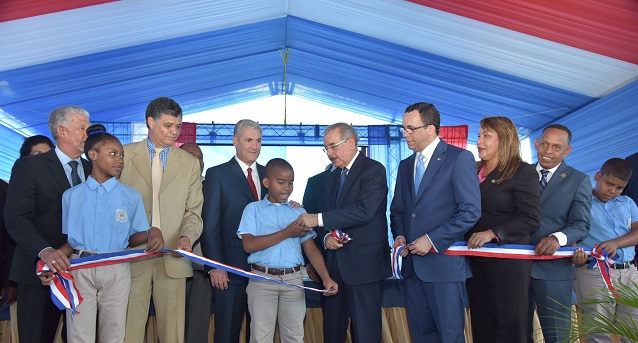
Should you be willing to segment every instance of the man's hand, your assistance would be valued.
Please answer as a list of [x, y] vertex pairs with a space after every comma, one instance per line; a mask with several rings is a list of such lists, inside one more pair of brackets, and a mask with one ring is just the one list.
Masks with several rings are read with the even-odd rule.
[[147, 244], [145, 250], [146, 253], [152, 253], [157, 252], [164, 248], [164, 241], [162, 233], [160, 229], [156, 227], [152, 227], [147, 230], [148, 236]]
[[[395, 250], [400, 246], [406, 246], [407, 242], [405, 238], [402, 236], [400, 236], [395, 239], [393, 247]], [[408, 256], [409, 250], [410, 249], [404, 249], [400, 254], [400, 256], [404, 257]]]
[[328, 280], [324, 280], [323, 283], [324, 289], [328, 290], [324, 293], [324, 296], [332, 296], [337, 294], [338, 292], [338, 284], [331, 279], [329, 277]]
[[487, 231], [473, 233], [468, 240], [468, 248], [473, 249], [482, 247], [484, 244], [489, 242], [497, 238], [495, 234], [490, 230], [485, 230]]
[[572, 263], [575, 264], [582, 264], [586, 263], [587, 259], [587, 255], [583, 249], [582, 248], [578, 248], [574, 253], [574, 254], [571, 259]]
[[319, 226], [318, 218], [318, 214], [302, 214], [298, 217], [301, 222], [303, 226], [310, 227], [315, 227]]
[[41, 252], [40, 256], [42, 261], [48, 266], [51, 272], [56, 273], [61, 272], [67, 270], [70, 265], [70, 261], [66, 255], [62, 250], [50, 248], [48, 248]]
[[228, 285], [229, 279], [226, 271], [218, 269], [214, 269], [210, 272], [209, 276], [210, 274], [211, 285], [215, 288], [222, 290], [228, 289]]
[[[188, 252], [192, 252], [192, 248], [190, 240], [187, 236], [181, 236], [178, 240], [176, 249], [179, 250], [187, 251]], [[175, 252], [172, 252], [171, 255], [178, 258], [182, 258], [183, 256]]]
[[345, 244], [348, 242], [341, 243], [335, 238], [331, 235], [328, 235], [325, 239], [325, 244], [326, 248], [332, 250], [336, 250], [343, 247], [343, 244]]
[[294, 209], [301, 208], [303, 208], [303, 205], [293, 200], [289, 200], [289, 206]]
[[17, 292], [15, 287], [11, 287], [10, 286], [6, 287], [3, 287], [0, 291], [0, 300], [4, 301], [4, 304], [8, 306], [15, 302], [17, 299]]
[[614, 240], [610, 240], [604, 242], [599, 245], [597, 251], [602, 251], [602, 249], [605, 249], [609, 257], [610, 258], [614, 258], [616, 255], [618, 247], [618, 245]]
[[537, 245], [535, 249], [535, 255], [553, 255], [560, 247], [557, 237], [552, 235], [547, 237], [542, 238], [540, 242]]
[[430, 251], [433, 247], [433, 245], [429, 238], [425, 235], [423, 235], [407, 246], [408, 248], [412, 254], [416, 254], [420, 256], [424, 256], [430, 252]]
[[53, 282], [53, 275], [55, 275], [51, 272], [46, 272], [44, 273], [38, 276], [38, 277], [44, 286], [50, 286]]
[[303, 225], [300, 219], [297, 219], [289, 224], [284, 230], [285, 230], [287, 237], [300, 237], [305, 235], [310, 231], [312, 230], [312, 227], [308, 227], [304, 226]]

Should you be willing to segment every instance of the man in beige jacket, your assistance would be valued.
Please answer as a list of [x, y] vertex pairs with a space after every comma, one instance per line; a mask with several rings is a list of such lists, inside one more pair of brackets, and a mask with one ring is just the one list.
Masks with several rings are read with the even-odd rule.
[[[121, 182], [135, 189], [141, 194], [151, 226], [160, 228], [167, 249], [180, 249], [191, 252], [193, 242], [198, 239], [202, 231], [201, 213], [203, 200], [200, 164], [196, 158], [173, 145], [180, 133], [182, 121], [182, 109], [173, 99], [162, 97], [154, 100], [148, 105], [146, 112], [146, 122], [149, 129], [148, 138], [140, 142], [128, 144], [124, 147], [125, 153], [125, 167], [120, 178]], [[160, 342], [184, 343], [185, 309], [185, 292], [186, 278], [194, 274], [189, 260], [168, 254], [131, 263], [131, 289], [128, 309], [125, 342], [137, 343], [143, 342], [151, 295], [154, 303]], [[157, 185], [155, 189], [158, 194], [154, 196], [154, 180]]]

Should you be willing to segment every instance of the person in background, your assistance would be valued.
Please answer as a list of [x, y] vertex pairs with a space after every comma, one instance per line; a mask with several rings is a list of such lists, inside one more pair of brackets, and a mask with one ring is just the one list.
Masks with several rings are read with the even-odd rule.
[[[628, 162], [620, 158], [613, 158], [606, 161], [594, 177], [595, 185], [592, 191], [591, 200], [591, 214], [590, 229], [586, 238], [578, 245], [591, 251], [598, 243], [597, 251], [605, 250], [610, 258], [615, 262], [610, 265], [611, 271], [611, 280], [613, 285], [623, 285], [633, 289], [638, 282], [638, 273], [636, 265], [632, 262], [635, 256], [634, 246], [638, 244], [638, 206], [629, 196], [620, 195], [632, 176], [632, 169]], [[599, 316], [606, 318], [611, 322], [638, 322], [638, 311], [636, 307], [620, 303], [605, 301], [601, 303], [582, 303], [588, 300], [600, 297], [600, 291], [606, 288], [600, 271], [596, 268], [590, 269], [584, 266], [576, 267], [576, 279], [574, 287], [578, 301], [584, 315], [588, 317]], [[610, 334], [592, 333], [587, 335], [587, 342], [594, 343], [611, 342]], [[571, 260], [576, 264], [582, 264], [586, 262], [586, 254], [581, 248]], [[632, 342], [622, 336], [620, 342], [627, 343]]]
[[63, 106], [52, 111], [49, 117], [49, 128], [57, 146], [48, 152], [34, 156], [18, 159], [13, 167], [7, 196], [9, 200], [5, 206], [5, 223], [9, 234], [17, 244], [11, 268], [10, 279], [17, 282], [17, 300], [19, 304], [17, 311], [18, 331], [20, 343], [35, 343], [50, 342], [54, 340], [61, 313], [51, 300], [49, 287], [44, 287], [34, 272], [37, 263], [40, 259], [51, 268], [56, 264], [68, 261], [68, 257], [57, 250], [67, 241], [66, 235], [62, 233], [62, 195], [65, 190], [84, 181], [91, 171], [89, 162], [81, 158], [86, 137], [86, 130], [90, 125], [88, 112], [81, 107], [73, 106]]
[[[265, 177], [262, 182], [268, 190], [267, 198], [247, 205], [243, 212], [237, 234], [242, 241], [243, 249], [250, 254], [248, 260], [253, 273], [259, 274], [267, 278], [302, 286], [303, 282], [300, 265], [304, 263], [301, 252], [302, 248], [323, 280], [323, 285], [327, 292], [323, 295], [330, 296], [338, 293], [338, 286], [329, 276], [321, 254], [312, 238], [316, 235], [314, 229], [302, 226], [298, 216], [305, 212], [304, 208], [292, 208], [287, 199], [293, 191], [294, 173], [292, 166], [286, 161], [280, 158], [269, 160], [265, 168]], [[304, 320], [306, 311], [305, 294], [303, 289], [283, 286], [274, 283], [250, 279], [247, 288], [248, 305], [251, 316], [250, 330], [251, 334], [251, 342], [271, 343], [273, 340], [277, 322], [282, 342], [304, 342]]]
[[[540, 220], [540, 193], [537, 173], [535, 167], [522, 161], [520, 153], [520, 142], [515, 125], [508, 117], [486, 117], [481, 120], [477, 148], [481, 160], [477, 165], [480, 184], [482, 212], [480, 220], [466, 235], [469, 249], [481, 248], [486, 243], [530, 245], [531, 241], [530, 233], [538, 228]], [[525, 342], [527, 338], [528, 291], [530, 282], [531, 260], [478, 257], [470, 257], [473, 277], [467, 281], [473, 337], [475, 343], [502, 343]]]
[[[186, 282], [186, 305], [185, 328], [185, 343], [192, 343], [207, 342], [209, 329], [211, 305], [211, 296], [212, 292], [209, 278], [204, 269], [204, 265], [192, 261], [193, 276], [188, 278]], [[204, 167], [203, 154], [201, 148], [195, 143], [185, 143], [179, 147], [197, 158], [203, 173]], [[199, 255], [203, 255], [199, 238], [193, 245], [193, 253]]]
[[[155, 227], [149, 228], [141, 196], [137, 191], [118, 182], [117, 178], [124, 167], [124, 153], [122, 145], [116, 137], [106, 132], [104, 125], [96, 124], [88, 128], [84, 151], [92, 166], [91, 174], [84, 183], [76, 186], [64, 192], [62, 200], [62, 230], [68, 237], [68, 241], [59, 249], [61, 253], [74, 259], [123, 250], [130, 245], [139, 245], [147, 242], [145, 252], [150, 253], [157, 252], [162, 249], [164, 244], [161, 234], [151, 234], [152, 231], [160, 231]], [[67, 309], [67, 336], [70, 342], [95, 342], [97, 338], [103, 343], [124, 343], [127, 305], [131, 281], [129, 263], [116, 264], [70, 271], [76, 286], [83, 299], [73, 317], [73, 310]], [[39, 276], [44, 286], [49, 286], [53, 281], [51, 272]], [[56, 268], [66, 270], [69, 266], [64, 260], [56, 263]], [[99, 330], [96, 334], [96, 323]]]
[[[150, 235], [162, 235], [166, 249], [192, 251], [192, 243], [199, 239], [202, 229], [201, 211], [203, 202], [200, 164], [197, 159], [185, 151], [173, 146], [180, 133], [182, 122], [182, 110], [178, 103], [168, 97], [160, 97], [151, 101], [147, 107], [145, 118], [148, 129], [148, 138], [141, 141], [124, 146], [125, 155], [124, 160], [126, 167], [122, 173], [119, 181], [141, 193], [149, 222], [154, 227], [160, 228], [161, 232], [149, 231]], [[131, 262], [131, 287], [127, 317], [125, 342], [143, 343], [151, 297], [155, 306], [159, 339], [163, 342], [180, 343], [184, 341], [185, 332], [186, 278], [193, 275], [191, 261], [174, 254], [167, 254], [158, 257]]]
[[[536, 168], [538, 174], [541, 206], [541, 219], [539, 227], [530, 234], [537, 255], [553, 255], [560, 247], [569, 246], [585, 237], [589, 229], [591, 202], [591, 183], [588, 176], [568, 165], [564, 160], [572, 150], [571, 142], [572, 134], [568, 127], [558, 124], [552, 124], [544, 129], [541, 136], [535, 140], [538, 161]], [[568, 340], [570, 325], [572, 292], [575, 275], [571, 260], [564, 259], [533, 261], [532, 266], [528, 310], [528, 343], [534, 343], [532, 322], [535, 309], [537, 309], [545, 343], [553, 343]]]
[[481, 199], [474, 158], [470, 152], [448, 144], [439, 138], [440, 115], [434, 104], [419, 102], [407, 107], [403, 116], [402, 131], [409, 148], [416, 153], [402, 161], [399, 165], [395, 190], [390, 209], [391, 228], [395, 238], [394, 249], [405, 245], [402, 273], [405, 278], [405, 298], [410, 332], [415, 342], [465, 342], [464, 332], [465, 316], [465, 282], [471, 275], [467, 257], [443, 255], [446, 250], [457, 241], [462, 241], [465, 233], [475, 225], [481, 215]]
[[[265, 177], [264, 167], [256, 162], [261, 150], [261, 141], [262, 133], [260, 125], [252, 120], [242, 119], [235, 126], [232, 140], [237, 154], [228, 162], [207, 169], [204, 185], [204, 206], [202, 214], [204, 221], [204, 229], [201, 240], [202, 248], [205, 257], [239, 268], [251, 271], [247, 261], [248, 255], [244, 250], [241, 241], [236, 234], [244, 208], [250, 203], [260, 200], [267, 194], [267, 190], [260, 181]], [[215, 343], [227, 343], [238, 342], [244, 314], [248, 313], [246, 289], [248, 282], [246, 278], [213, 268], [210, 272], [210, 281], [213, 288], [215, 332]], [[250, 327], [250, 318], [247, 314], [246, 326]]]
[[43, 135], [36, 135], [25, 138], [23, 143], [20, 149], [20, 158], [32, 155], [36, 155], [40, 154], [45, 153], [55, 148], [53, 142], [47, 137]]
[[633, 173], [631, 178], [628, 182], [622, 193], [622, 194], [630, 197], [636, 203], [638, 203], [638, 152], [628, 156], [625, 160], [630, 164]]

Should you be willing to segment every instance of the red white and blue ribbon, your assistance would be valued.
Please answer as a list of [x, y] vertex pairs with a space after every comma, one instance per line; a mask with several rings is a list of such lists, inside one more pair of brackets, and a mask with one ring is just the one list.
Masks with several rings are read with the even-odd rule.
[[[70, 271], [74, 270], [97, 267], [121, 263], [143, 259], [158, 255], [175, 252], [192, 261], [200, 263], [213, 268], [224, 270], [231, 273], [249, 278], [288, 286], [316, 292], [324, 293], [328, 290], [322, 290], [272, 279], [209, 259], [187, 251], [163, 249], [159, 252], [150, 254], [146, 253], [141, 249], [136, 250], [128, 250], [101, 254], [70, 260], [70, 266], [67, 271], [55, 274], [53, 278], [54, 283], [50, 285], [52, 300], [60, 310], [69, 309], [72, 311], [72, 317], [77, 311], [77, 306], [82, 302], [82, 298], [77, 288], [76, 288]], [[50, 271], [48, 267], [42, 261], [38, 261], [36, 273], [39, 275]]]
[[404, 245], [400, 246], [396, 246], [394, 249], [392, 257], [392, 272], [394, 277], [398, 279], [403, 279], [402, 272], [401, 274], [402, 264], [402, 258], [400, 255], [403, 250], [408, 248]]
[[602, 251], [597, 251], [598, 245], [595, 245], [590, 254], [593, 258], [589, 265], [586, 267], [589, 269], [593, 269], [597, 267], [607, 289], [612, 296], [617, 297], [619, 296], [613, 285], [611, 272], [610, 265], [614, 263], [614, 261], [610, 259], [605, 249], [600, 250]]
[[343, 229], [332, 229], [334, 230], [330, 230], [330, 234], [340, 243], [346, 243], [353, 239], [351, 238], [350, 238], [348, 233], [345, 233], [341, 230]]
[[[513, 259], [538, 260], [551, 260], [563, 258], [571, 258], [578, 247], [561, 247], [552, 255], [536, 255], [534, 251], [536, 246], [528, 245], [509, 244], [501, 245], [490, 243], [484, 244], [482, 248], [471, 249], [467, 247], [467, 242], [463, 241], [456, 242], [446, 250], [443, 254], [457, 256], [466, 256]], [[401, 273], [402, 259], [400, 253], [405, 246], [401, 246], [395, 249], [392, 258], [393, 273], [396, 278], [402, 278]], [[436, 253], [433, 248], [429, 253]], [[586, 252], [589, 256], [592, 252]]]

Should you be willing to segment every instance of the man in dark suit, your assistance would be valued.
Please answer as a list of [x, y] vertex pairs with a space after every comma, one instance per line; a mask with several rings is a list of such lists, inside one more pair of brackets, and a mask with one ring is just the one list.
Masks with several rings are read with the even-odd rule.
[[[262, 198], [267, 194], [267, 189], [263, 186], [261, 181], [265, 175], [264, 167], [256, 163], [260, 153], [262, 132], [259, 124], [251, 120], [244, 119], [239, 121], [234, 127], [233, 142], [237, 153], [230, 161], [207, 170], [204, 185], [204, 205], [203, 212], [204, 228], [201, 239], [204, 256], [223, 263], [250, 271], [247, 260], [248, 254], [244, 251], [241, 240], [237, 237], [237, 231], [243, 211], [247, 204]], [[210, 279], [213, 290], [215, 321], [215, 343], [238, 342], [244, 313], [247, 313], [247, 298], [246, 293], [247, 279], [218, 269], [213, 269], [210, 273]]]
[[72, 106], [65, 106], [54, 110], [49, 117], [49, 127], [58, 147], [46, 153], [19, 159], [14, 165], [8, 192], [9, 201], [5, 207], [5, 221], [9, 235], [15, 240], [17, 245], [12, 264], [10, 278], [17, 282], [18, 302], [18, 333], [20, 342], [53, 342], [61, 313], [51, 301], [49, 288], [42, 285], [34, 272], [37, 261], [41, 259], [54, 271], [63, 270], [69, 263], [68, 259], [59, 249], [68, 239], [62, 232], [62, 193], [73, 185], [83, 182], [90, 173], [89, 161], [79, 158], [83, 152], [87, 129], [90, 125], [88, 112], [80, 107]]
[[635, 153], [624, 159], [631, 165], [633, 173], [632, 177], [627, 184], [622, 193], [622, 195], [626, 195], [630, 197], [638, 204], [638, 153]]
[[[387, 237], [387, 184], [385, 168], [378, 162], [366, 157], [357, 150], [358, 135], [352, 126], [344, 123], [337, 123], [328, 127], [324, 134], [324, 146], [330, 160], [337, 169], [327, 177], [324, 190], [324, 212], [316, 214], [303, 214], [300, 218], [307, 227], [320, 227], [319, 234], [323, 239], [326, 250], [326, 264], [332, 279], [339, 284], [340, 292], [335, 296], [324, 299], [324, 342], [345, 342], [348, 316], [352, 321], [353, 335], [356, 342], [381, 342], [381, 305], [383, 281], [391, 275], [389, 247]], [[348, 241], [339, 241], [329, 230], [341, 229], [352, 239]]]
[[9, 280], [9, 274], [12, 260], [15, 249], [15, 241], [8, 236], [4, 220], [4, 208], [6, 203], [6, 199], [8, 187], [8, 183], [3, 180], [0, 180], [0, 237], [1, 241], [0, 248], [0, 306], [4, 307], [10, 305], [16, 301], [16, 283]]
[[404, 246], [409, 242], [408, 249], [404, 250], [402, 271], [405, 281], [407, 316], [412, 337], [415, 342], [464, 342], [464, 285], [471, 272], [465, 257], [444, 255], [445, 250], [456, 241], [462, 241], [465, 233], [475, 225], [481, 214], [481, 206], [479, 184], [473, 155], [469, 151], [447, 144], [438, 137], [440, 125], [440, 114], [433, 104], [421, 102], [407, 107], [403, 118], [403, 133], [409, 148], [416, 153], [401, 161], [390, 211], [391, 226], [395, 241], [394, 247]]
[[[583, 173], [567, 165], [563, 160], [571, 152], [571, 132], [565, 125], [553, 124], [545, 128], [540, 138], [535, 140], [538, 162], [536, 166], [539, 176], [539, 185], [544, 184], [541, 188], [541, 220], [538, 229], [531, 233], [532, 244], [536, 246], [535, 251], [537, 255], [552, 255], [560, 246], [567, 246], [584, 238], [589, 230], [592, 186], [589, 177]], [[537, 309], [545, 342], [550, 343], [568, 340], [570, 325], [572, 290], [575, 273], [569, 258], [544, 261], [533, 261], [529, 294], [528, 321], [529, 331], [528, 342], [534, 342], [532, 324], [534, 309]]]

